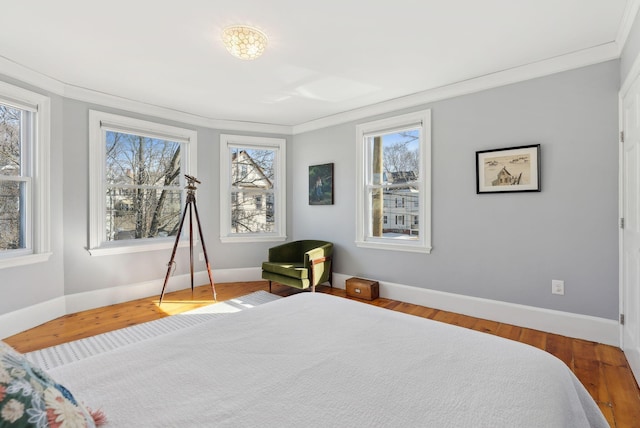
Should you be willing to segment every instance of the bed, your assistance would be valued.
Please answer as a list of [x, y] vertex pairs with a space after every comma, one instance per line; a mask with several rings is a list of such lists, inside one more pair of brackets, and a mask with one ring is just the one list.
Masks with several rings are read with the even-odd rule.
[[257, 427], [609, 427], [599, 409], [577, 378], [560, 360], [536, 348], [502, 338], [321, 293], [302, 293], [231, 314], [51, 369], [48, 373], [72, 392], [78, 400], [105, 412], [108, 427]]

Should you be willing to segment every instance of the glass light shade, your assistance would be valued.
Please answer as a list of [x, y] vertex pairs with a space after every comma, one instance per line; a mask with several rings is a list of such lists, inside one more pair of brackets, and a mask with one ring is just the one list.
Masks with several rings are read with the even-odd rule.
[[267, 36], [263, 32], [256, 28], [248, 26], [238, 25], [225, 28], [222, 34], [222, 40], [227, 50], [234, 56], [240, 59], [247, 60], [252, 60], [261, 56], [265, 49], [268, 41]]

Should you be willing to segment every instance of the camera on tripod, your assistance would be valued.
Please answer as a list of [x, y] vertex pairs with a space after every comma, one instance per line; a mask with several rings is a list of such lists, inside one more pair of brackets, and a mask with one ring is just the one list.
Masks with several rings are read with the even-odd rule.
[[190, 175], [186, 174], [184, 174], [184, 175], [188, 182], [187, 185], [193, 185], [194, 182], [200, 184], [201, 184], [201, 181], [200, 181], [196, 178]]

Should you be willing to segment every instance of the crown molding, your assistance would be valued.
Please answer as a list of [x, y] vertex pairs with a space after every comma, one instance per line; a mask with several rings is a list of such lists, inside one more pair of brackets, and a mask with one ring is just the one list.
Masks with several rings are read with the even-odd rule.
[[640, 0], [628, 0], [623, 15], [615, 41], [619, 48], [618, 56], [620, 56], [635, 21], [635, 19], [640, 9]]
[[123, 110], [130, 111], [155, 117], [191, 125], [200, 126], [221, 130], [265, 133], [291, 135], [292, 131], [291, 126], [259, 123], [254, 122], [214, 119], [165, 107], [149, 104], [113, 95], [71, 85], [65, 84], [63, 96], [80, 101]]
[[196, 126], [201, 126], [221, 130], [290, 135], [292, 134], [292, 127], [287, 125], [268, 124], [244, 121], [224, 120], [205, 117], [169, 108], [150, 104], [76, 86], [68, 84], [17, 63], [5, 57], [0, 56], [0, 73], [6, 76], [45, 91], [67, 98], [107, 107], [146, 115]]
[[609, 43], [544, 60], [466, 80], [452, 84], [360, 108], [293, 126], [294, 135], [348, 122], [355, 121], [390, 112], [419, 106], [423, 108], [425, 104], [524, 81], [619, 58], [620, 50], [616, 42]]
[[563, 55], [444, 86], [314, 120], [293, 126], [229, 120], [214, 119], [160, 106], [153, 105], [68, 84], [16, 63], [4, 57], [0, 57], [0, 73], [28, 84], [67, 98], [121, 110], [134, 112], [181, 123], [227, 131], [237, 131], [289, 135], [294, 135], [404, 109], [422, 106], [429, 103], [524, 81], [590, 65], [619, 58], [622, 47], [627, 38], [636, 15], [640, 9], [640, 0], [629, 0], [616, 41]]
[[11, 60], [3, 56], [0, 56], [0, 73], [8, 77], [18, 80], [23, 83], [37, 87], [38, 89], [59, 95], [63, 95], [65, 86], [65, 84], [57, 80], [42, 73], [26, 67]]

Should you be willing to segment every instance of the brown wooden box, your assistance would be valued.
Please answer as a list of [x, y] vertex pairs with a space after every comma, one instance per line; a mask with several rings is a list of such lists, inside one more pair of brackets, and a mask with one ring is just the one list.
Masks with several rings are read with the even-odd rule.
[[347, 296], [367, 300], [373, 300], [379, 297], [379, 282], [360, 278], [353, 277], [346, 280], [346, 292]]

